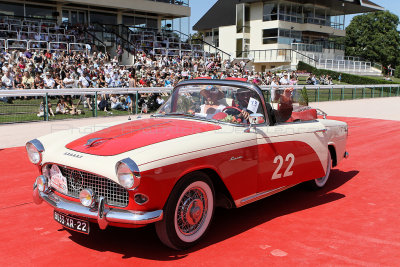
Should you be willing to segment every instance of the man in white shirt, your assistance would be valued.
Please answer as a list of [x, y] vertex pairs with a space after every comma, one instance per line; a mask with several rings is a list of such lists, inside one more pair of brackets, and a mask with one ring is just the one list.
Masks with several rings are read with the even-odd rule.
[[78, 82], [81, 88], [85, 88], [89, 87], [89, 82], [86, 78], [83, 73], [82, 73], [80, 77], [79, 78]]
[[8, 62], [4, 62], [3, 66], [2, 67], [2, 72], [4, 73], [8, 72], [9, 65]]
[[72, 78], [71, 77], [70, 73], [68, 72], [67, 71], [66, 76], [63, 80], [64, 86], [66, 88], [72, 88], [74, 86], [75, 80]]
[[55, 85], [55, 82], [53, 78], [52, 78], [50, 73], [48, 72], [47, 71], [46, 76], [43, 80], [44, 82], [44, 87], [47, 89], [54, 89]]
[[283, 85], [288, 85], [289, 83], [288, 76], [289, 75], [285, 74], [284, 75], [280, 80], [280, 84]]
[[10, 72], [7, 71], [3, 76], [1, 80], [2, 84], [2, 87], [5, 87], [7, 89], [12, 89], [13, 87], [14, 81], [12, 76], [11, 76]]

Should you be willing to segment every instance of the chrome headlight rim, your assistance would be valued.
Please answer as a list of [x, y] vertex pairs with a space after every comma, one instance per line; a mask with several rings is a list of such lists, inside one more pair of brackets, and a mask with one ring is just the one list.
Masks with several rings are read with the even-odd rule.
[[[135, 190], [140, 184], [140, 178], [141, 178], [139, 169], [137, 165], [133, 160], [129, 158], [124, 158], [126, 159], [121, 160], [116, 163], [115, 169], [118, 180], [121, 185], [125, 188], [129, 190]], [[132, 176], [132, 180], [128, 183], [125, 178], [123, 180], [121, 175], [124, 173], [127, 175], [131, 174]], [[121, 171], [122, 168], [126, 168], [126, 170], [129, 170], [129, 173]]]
[[[43, 145], [39, 140], [35, 139], [28, 142], [27, 142], [25, 147], [28, 155], [29, 160], [34, 164], [36, 165], [40, 165], [42, 162], [42, 154], [45, 150]], [[39, 157], [38, 158], [36, 161], [32, 153], [37, 153]], [[35, 150], [37, 151], [34, 151]]]

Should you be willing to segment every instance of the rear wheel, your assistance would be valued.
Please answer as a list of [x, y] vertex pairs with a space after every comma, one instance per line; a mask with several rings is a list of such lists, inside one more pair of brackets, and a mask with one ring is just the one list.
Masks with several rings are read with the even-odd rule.
[[173, 190], [168, 200], [164, 210], [164, 216], [163, 220], [155, 224], [157, 233], [161, 241], [167, 246], [174, 249], [179, 250], [185, 249], [190, 247], [197, 243], [204, 235], [208, 229], [212, 218], [214, 210], [215, 194], [212, 182], [207, 175], [201, 172], [195, 172], [182, 178], [177, 184]]
[[332, 161], [330, 153], [328, 155], [328, 163], [326, 172], [325, 176], [307, 182], [307, 185], [312, 189], [319, 189], [324, 187], [327, 182], [328, 181], [332, 165]]

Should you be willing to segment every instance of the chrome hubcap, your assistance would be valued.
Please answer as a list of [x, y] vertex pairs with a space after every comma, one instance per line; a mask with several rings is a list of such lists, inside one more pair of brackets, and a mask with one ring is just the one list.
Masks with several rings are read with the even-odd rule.
[[187, 191], [178, 204], [177, 215], [177, 224], [179, 229], [182, 234], [187, 235], [191, 235], [195, 233], [200, 229], [207, 214], [207, 197], [204, 191], [200, 188], [196, 187], [191, 189]]

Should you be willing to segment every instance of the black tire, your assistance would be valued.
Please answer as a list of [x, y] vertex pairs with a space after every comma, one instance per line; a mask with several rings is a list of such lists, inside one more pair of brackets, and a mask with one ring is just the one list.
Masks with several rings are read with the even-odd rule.
[[207, 231], [212, 220], [215, 207], [215, 194], [213, 184], [208, 176], [204, 173], [198, 171], [184, 176], [175, 186], [170, 195], [164, 208], [164, 218], [155, 224], [157, 234], [162, 243], [171, 248], [177, 250], [183, 250], [193, 246], [204, 236]]
[[313, 190], [317, 190], [323, 188], [326, 184], [329, 178], [330, 173], [332, 166], [332, 159], [330, 153], [328, 155], [328, 161], [327, 170], [325, 176], [323, 177], [312, 180], [306, 182], [306, 184], [309, 188]]

